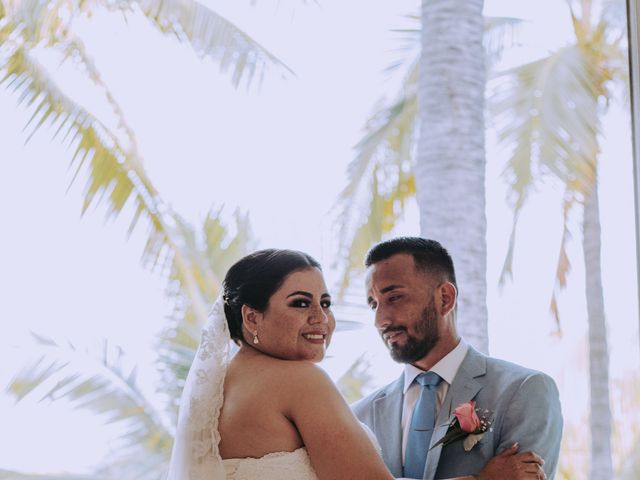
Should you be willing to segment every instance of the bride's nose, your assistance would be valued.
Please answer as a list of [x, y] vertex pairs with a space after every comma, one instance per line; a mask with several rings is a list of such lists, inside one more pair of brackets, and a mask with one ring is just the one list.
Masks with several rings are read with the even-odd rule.
[[309, 323], [315, 324], [316, 323], [324, 324], [328, 323], [328, 316], [324, 309], [323, 309], [321, 305], [315, 305], [310, 309]]

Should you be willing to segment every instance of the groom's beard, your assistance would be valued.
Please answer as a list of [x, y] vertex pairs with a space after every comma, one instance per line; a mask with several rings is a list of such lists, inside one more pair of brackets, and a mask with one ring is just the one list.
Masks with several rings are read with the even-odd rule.
[[406, 340], [403, 345], [392, 343], [389, 347], [392, 359], [400, 363], [414, 363], [424, 358], [435, 346], [438, 342], [440, 337], [438, 329], [437, 314], [435, 307], [434, 300], [432, 299], [422, 312], [421, 317], [414, 323], [415, 336], [409, 334], [409, 332], [405, 327]]

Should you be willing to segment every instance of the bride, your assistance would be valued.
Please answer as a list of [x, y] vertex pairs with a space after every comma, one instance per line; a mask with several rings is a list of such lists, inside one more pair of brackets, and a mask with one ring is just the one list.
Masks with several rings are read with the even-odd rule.
[[[271, 249], [258, 251], [245, 257], [232, 266], [225, 277], [222, 297], [215, 302], [183, 390], [177, 432], [167, 480], [259, 480], [392, 479], [373, 442], [357, 420], [331, 380], [315, 363], [323, 359], [335, 327], [335, 319], [331, 310], [331, 301], [318, 262], [304, 252]], [[230, 352], [230, 338], [239, 346], [234, 356]]]

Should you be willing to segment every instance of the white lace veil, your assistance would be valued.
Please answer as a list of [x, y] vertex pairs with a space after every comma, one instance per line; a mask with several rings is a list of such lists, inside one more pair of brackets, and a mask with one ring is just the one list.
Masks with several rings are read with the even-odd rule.
[[222, 297], [218, 297], [214, 304], [202, 333], [201, 341], [187, 377], [180, 402], [179, 415], [167, 480], [224, 480], [225, 475], [218, 447], [220, 436], [218, 430], [219, 413], [223, 403], [223, 386], [226, 370], [231, 357], [230, 335], [225, 315]]

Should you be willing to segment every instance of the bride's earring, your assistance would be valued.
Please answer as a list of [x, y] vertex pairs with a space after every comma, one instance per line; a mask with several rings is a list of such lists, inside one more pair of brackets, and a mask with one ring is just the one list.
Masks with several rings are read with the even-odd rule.
[[253, 344], [259, 344], [259, 341], [258, 334], [257, 330], [253, 332]]

